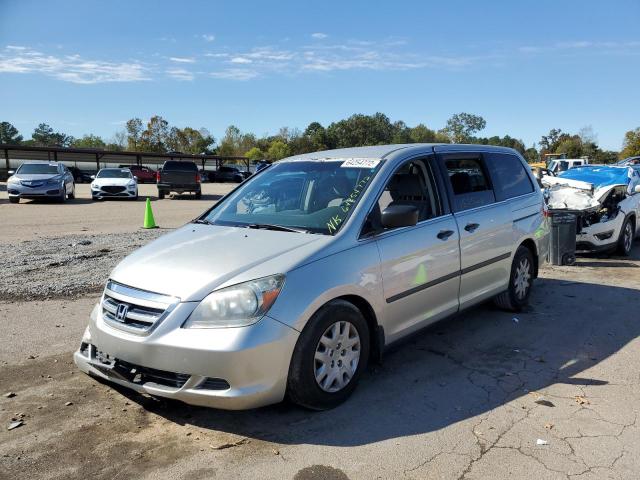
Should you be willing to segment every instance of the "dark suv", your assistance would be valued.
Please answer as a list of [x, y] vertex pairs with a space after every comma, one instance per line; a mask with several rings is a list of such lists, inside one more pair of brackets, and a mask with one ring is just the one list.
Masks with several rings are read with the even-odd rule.
[[195, 163], [191, 161], [175, 161], [166, 161], [162, 167], [157, 173], [158, 198], [163, 199], [165, 195], [173, 192], [180, 193], [191, 192], [195, 193], [196, 198], [201, 198], [201, 183], [200, 174]]
[[214, 172], [214, 182], [233, 182], [238, 183], [242, 182], [245, 178], [238, 168], [229, 166], [222, 166]]

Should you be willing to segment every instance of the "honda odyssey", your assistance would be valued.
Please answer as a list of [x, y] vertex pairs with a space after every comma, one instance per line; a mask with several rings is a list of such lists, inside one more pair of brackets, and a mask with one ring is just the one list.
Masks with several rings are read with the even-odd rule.
[[297, 404], [313, 409], [329, 409], [346, 399], [353, 391], [369, 361], [379, 359], [386, 346], [437, 321], [491, 298], [502, 308], [517, 311], [527, 304], [539, 267], [548, 256], [548, 230], [542, 193], [523, 158], [513, 149], [475, 145], [412, 144], [354, 148], [298, 155], [275, 163], [252, 176], [195, 220], [133, 252], [112, 271], [74, 359], [81, 371], [152, 396], [176, 398], [186, 403], [228, 409], [247, 409], [281, 401], [287, 396]]

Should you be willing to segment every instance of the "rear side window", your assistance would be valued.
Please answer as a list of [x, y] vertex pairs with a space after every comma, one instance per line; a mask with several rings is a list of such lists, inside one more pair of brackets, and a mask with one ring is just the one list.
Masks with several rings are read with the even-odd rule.
[[198, 170], [196, 164], [191, 162], [166, 161], [163, 167], [163, 171], [186, 171], [191, 172], [189, 171], [197, 172]]
[[444, 163], [449, 179], [453, 195], [453, 202], [454, 210], [458, 212], [491, 204], [496, 200], [484, 166], [480, 158], [467, 158], [463, 159], [447, 158]]
[[505, 200], [530, 193], [534, 191], [534, 187], [526, 168], [522, 161], [517, 156], [509, 154], [496, 154], [487, 155], [497, 201]]

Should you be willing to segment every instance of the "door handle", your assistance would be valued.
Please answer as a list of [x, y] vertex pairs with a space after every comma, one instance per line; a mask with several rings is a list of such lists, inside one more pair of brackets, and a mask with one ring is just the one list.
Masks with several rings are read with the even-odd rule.
[[464, 228], [466, 231], [471, 233], [475, 231], [479, 226], [479, 224], [477, 223], [468, 223]]
[[447, 240], [454, 232], [451, 230], [442, 230], [437, 234], [437, 238], [438, 238], [441, 240]]

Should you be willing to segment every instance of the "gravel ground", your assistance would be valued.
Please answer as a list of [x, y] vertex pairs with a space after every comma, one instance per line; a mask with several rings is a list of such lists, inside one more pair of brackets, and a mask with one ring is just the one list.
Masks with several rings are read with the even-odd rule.
[[141, 230], [125, 234], [84, 235], [74, 235], [25, 241], [16, 244], [0, 244], [0, 256], [3, 260], [3, 274], [0, 278], [0, 300], [68, 298], [101, 291], [109, 274], [118, 262], [132, 251], [167, 232], [167, 228], [166, 229]]

